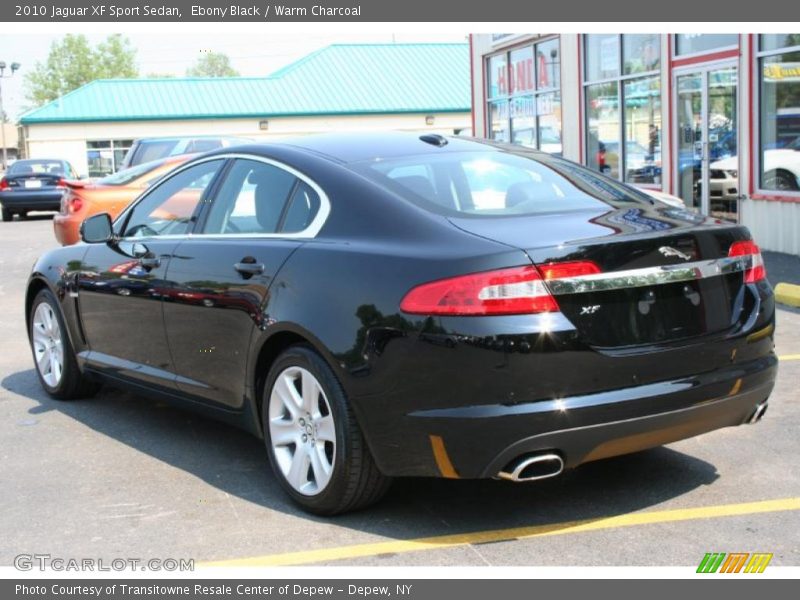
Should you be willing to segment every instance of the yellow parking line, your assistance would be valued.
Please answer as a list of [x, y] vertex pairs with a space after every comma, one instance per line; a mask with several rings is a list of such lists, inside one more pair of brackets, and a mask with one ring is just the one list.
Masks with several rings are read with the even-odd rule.
[[779, 356], [779, 360], [784, 361], [800, 360], [800, 354], [791, 354], [787, 355]]
[[242, 566], [276, 566], [295, 565], [355, 558], [391, 553], [395, 554], [468, 545], [584, 532], [632, 526], [785, 511], [800, 510], [800, 497], [724, 505], [627, 514], [603, 518], [582, 520], [559, 523], [411, 539], [371, 543], [245, 558], [201, 563], [205, 566], [237, 567]]

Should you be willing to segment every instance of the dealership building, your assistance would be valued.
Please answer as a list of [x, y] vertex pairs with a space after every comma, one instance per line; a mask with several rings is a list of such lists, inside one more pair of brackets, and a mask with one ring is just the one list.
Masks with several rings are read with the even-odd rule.
[[238, 136], [255, 140], [338, 130], [404, 130], [454, 134], [470, 127], [470, 97], [469, 46], [465, 43], [435, 44], [346, 44], [327, 46], [265, 77], [124, 79], [96, 80], [20, 117], [21, 145], [27, 157], [68, 159], [79, 173], [95, 177], [116, 171], [133, 140], [146, 137], [211, 135]]
[[691, 207], [708, 214], [745, 223], [763, 248], [800, 255], [800, 34], [584, 34], [474, 34], [470, 39], [474, 135], [506, 141], [562, 155], [620, 180], [679, 196]]

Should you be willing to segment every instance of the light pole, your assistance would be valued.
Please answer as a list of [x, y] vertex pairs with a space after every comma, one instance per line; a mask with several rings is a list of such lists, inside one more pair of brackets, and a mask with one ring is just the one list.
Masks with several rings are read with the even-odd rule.
[[[4, 73], [6, 68], [6, 64], [4, 61], [0, 61], [0, 144], [2, 147], [2, 170], [5, 171], [7, 167], [7, 153], [5, 131], [5, 113], [3, 108], [2, 93], [2, 79], [7, 76]], [[11, 74], [7, 77], [13, 77], [14, 73], [21, 67], [20, 63], [16, 62], [12, 62], [10, 66]]]

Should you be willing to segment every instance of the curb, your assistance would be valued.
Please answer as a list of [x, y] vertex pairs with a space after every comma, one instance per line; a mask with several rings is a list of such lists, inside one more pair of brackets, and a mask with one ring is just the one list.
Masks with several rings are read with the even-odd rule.
[[800, 285], [797, 285], [785, 283], [778, 283], [774, 288], [776, 302], [795, 307], [800, 307]]

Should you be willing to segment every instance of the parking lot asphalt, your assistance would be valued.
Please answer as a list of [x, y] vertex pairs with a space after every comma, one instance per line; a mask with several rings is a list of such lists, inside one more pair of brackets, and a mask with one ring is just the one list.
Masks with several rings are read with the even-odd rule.
[[779, 308], [776, 352], [782, 357], [777, 385], [764, 420], [756, 425], [731, 428], [634, 455], [591, 463], [554, 479], [527, 485], [496, 481], [398, 480], [382, 503], [359, 513], [328, 519], [308, 516], [292, 505], [276, 485], [261, 441], [233, 428], [109, 386], [93, 399], [63, 403], [50, 400], [38, 385], [25, 331], [23, 305], [25, 280], [36, 257], [55, 244], [50, 217], [0, 224], [0, 514], [0, 565], [10, 565], [17, 554], [45, 553], [66, 558], [194, 558], [197, 562], [233, 565], [309, 564], [360, 565], [660, 565], [695, 567], [707, 552], [773, 552], [772, 565], [800, 565], [800, 311]]

